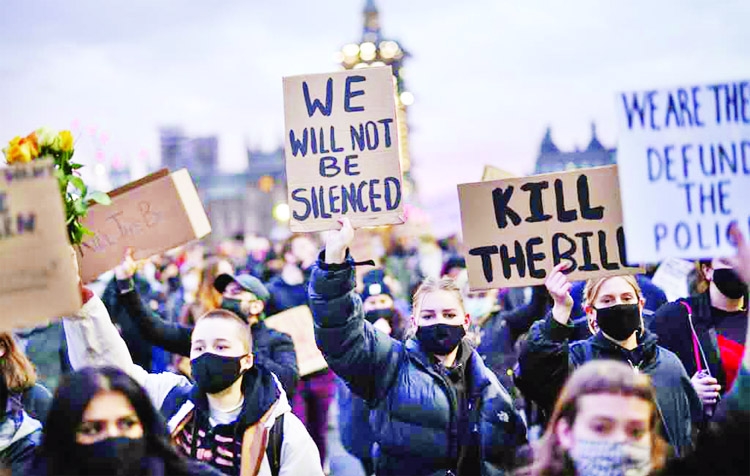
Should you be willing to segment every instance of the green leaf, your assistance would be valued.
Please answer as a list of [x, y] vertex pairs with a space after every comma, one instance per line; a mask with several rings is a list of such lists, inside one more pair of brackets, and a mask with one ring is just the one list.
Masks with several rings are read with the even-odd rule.
[[112, 203], [110, 197], [105, 193], [97, 191], [98, 192], [91, 192], [87, 197], [87, 199], [92, 200], [97, 203], [103, 205], [109, 205]]
[[83, 167], [84, 166], [83, 164], [75, 163], [70, 163], [70, 165], [73, 170], [77, 170]]
[[86, 194], [87, 188], [83, 181], [80, 177], [76, 176], [72, 176], [71, 178], [70, 176], [70, 183], [72, 183], [74, 187], [81, 191], [81, 194], [84, 195]]
[[87, 209], [87, 205], [82, 199], [78, 198], [73, 202], [73, 206], [74, 210], [77, 215], [83, 215], [86, 213]]

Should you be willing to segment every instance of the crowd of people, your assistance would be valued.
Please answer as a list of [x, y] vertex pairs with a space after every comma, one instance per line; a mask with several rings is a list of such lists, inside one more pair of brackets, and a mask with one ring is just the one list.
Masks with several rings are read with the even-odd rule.
[[[735, 227], [731, 230], [738, 249], [734, 257], [697, 262], [692, 296], [671, 303], [646, 275], [619, 275], [572, 284], [562, 263], [549, 274], [543, 287], [472, 292], [456, 240], [437, 241], [423, 236], [385, 243], [375, 262], [357, 262], [351, 252], [357, 245], [350, 221], [342, 217], [339, 229], [321, 235], [295, 234], [279, 244], [260, 237], [235, 237], [214, 247], [198, 242], [139, 263], [128, 252], [120, 265], [93, 283], [81, 283], [82, 309], [42, 327], [0, 334], [0, 407], [6, 410], [0, 422], [0, 463], [13, 475], [321, 475], [330, 473], [329, 424], [335, 414], [342, 447], [359, 461], [365, 475], [565, 475], [744, 474], [750, 472], [750, 361], [747, 301], [750, 278], [750, 245]], [[299, 306], [310, 306], [316, 341], [328, 367], [302, 376], [293, 337], [267, 326], [266, 318]]]

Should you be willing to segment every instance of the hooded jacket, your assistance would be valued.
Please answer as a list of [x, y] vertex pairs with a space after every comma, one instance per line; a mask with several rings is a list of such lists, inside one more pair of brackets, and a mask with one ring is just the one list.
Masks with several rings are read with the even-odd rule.
[[[465, 345], [464, 390], [466, 408], [459, 408], [457, 393], [449, 379], [448, 371], [422, 351], [417, 341], [412, 339], [403, 344], [377, 330], [365, 320], [360, 297], [354, 291], [354, 262], [349, 258], [345, 264], [331, 265], [319, 261], [313, 270], [309, 293], [315, 324], [316, 341], [333, 371], [346, 381], [353, 393], [365, 399], [372, 410], [370, 420], [379, 448], [377, 458], [377, 475], [445, 475], [447, 471], [455, 471], [460, 455], [466, 454], [464, 447], [470, 446], [469, 453], [479, 456], [474, 462], [483, 476], [501, 474], [511, 466], [515, 448], [526, 442], [526, 429], [523, 419], [514, 409], [508, 394], [475, 351]], [[465, 415], [464, 425], [458, 415]]]
[[657, 345], [657, 336], [646, 329], [638, 339], [638, 347], [630, 351], [625, 349], [606, 338], [600, 332], [586, 340], [573, 342], [568, 341], [574, 330], [572, 325], [561, 325], [550, 314], [533, 325], [519, 358], [520, 370], [519, 387], [525, 395], [535, 401], [547, 411], [551, 412], [558, 395], [570, 373], [576, 368], [591, 360], [608, 359], [629, 363], [634, 369], [650, 376], [656, 391], [657, 403], [667, 441], [680, 453], [691, 446], [691, 422], [698, 419], [702, 411], [702, 406], [679, 359], [671, 352]]
[[[205, 395], [201, 395], [184, 376], [169, 373], [151, 374], [134, 364], [125, 343], [112, 323], [101, 300], [93, 296], [73, 318], [64, 318], [64, 324], [71, 364], [75, 370], [87, 366], [115, 366], [126, 372], [145, 388], [156, 408], [161, 409], [175, 438], [195, 418], [199, 423], [198, 431], [194, 434], [201, 438], [200, 431], [201, 427], [215, 433], [218, 426], [206, 426], [208, 402]], [[323, 475], [317, 448], [302, 424], [293, 414], [280, 384], [272, 374], [259, 367], [246, 373], [243, 381], [245, 396], [243, 409], [235, 425], [240, 455], [224, 455], [233, 462], [237, 461], [226, 474], [270, 476], [270, 467], [265, 450], [268, 434], [275, 421], [283, 415], [283, 440], [280, 459], [280, 475], [289, 476], [302, 474]], [[213, 459], [213, 455], [203, 450], [201, 459]], [[214, 464], [216, 468], [225, 469]]]

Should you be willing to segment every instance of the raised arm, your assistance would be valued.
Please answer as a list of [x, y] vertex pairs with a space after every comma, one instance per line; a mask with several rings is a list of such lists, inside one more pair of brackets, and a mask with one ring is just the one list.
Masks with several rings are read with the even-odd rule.
[[564, 265], [559, 265], [553, 269], [545, 284], [554, 300], [553, 310], [544, 318], [533, 324], [526, 342], [522, 347], [519, 359], [520, 374], [517, 379], [517, 383], [524, 395], [534, 401], [547, 411], [551, 410], [559, 392], [570, 372], [569, 349], [569, 341], [574, 332], [574, 327], [569, 321], [573, 303], [570, 293], [571, 285], [563, 273]]
[[348, 219], [343, 218], [341, 230], [329, 233], [323, 259], [319, 259], [313, 267], [309, 288], [309, 299], [315, 322], [316, 341], [332, 370], [346, 381], [354, 393], [369, 401], [381, 400], [395, 380], [403, 345], [383, 333], [364, 320], [361, 298], [355, 293], [354, 259], [347, 257], [347, 250], [353, 239], [353, 230]]
[[146, 339], [154, 345], [161, 347], [168, 352], [188, 357], [190, 353], [192, 327], [166, 321], [145, 306], [134, 284], [132, 276], [128, 277], [124, 274], [122, 279], [117, 279], [117, 287], [119, 291], [118, 303], [126, 308], [128, 313]]

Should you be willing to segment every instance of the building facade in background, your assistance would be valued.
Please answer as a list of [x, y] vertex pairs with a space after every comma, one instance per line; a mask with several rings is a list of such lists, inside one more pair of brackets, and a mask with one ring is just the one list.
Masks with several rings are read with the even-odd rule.
[[596, 130], [596, 126], [592, 123], [591, 130], [591, 138], [589, 143], [585, 150], [578, 150], [566, 152], [560, 150], [554, 143], [551, 136], [551, 129], [548, 128], [542, 141], [540, 149], [540, 153], [537, 159], [535, 169], [535, 174], [549, 173], [580, 168], [596, 167], [614, 164], [616, 159], [616, 149], [603, 146], [597, 137]]
[[403, 188], [404, 196], [407, 201], [414, 201], [416, 193], [416, 188], [411, 175], [412, 162], [409, 148], [407, 108], [414, 102], [414, 95], [406, 89], [403, 73], [403, 61], [411, 55], [396, 41], [383, 38], [381, 31], [379, 12], [373, 0], [366, 0], [363, 15], [364, 19], [362, 36], [360, 42], [346, 44], [336, 55], [337, 60], [343, 69], [355, 69], [391, 65], [396, 82], [396, 112], [399, 135], [399, 152], [403, 177]]

